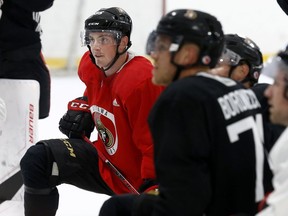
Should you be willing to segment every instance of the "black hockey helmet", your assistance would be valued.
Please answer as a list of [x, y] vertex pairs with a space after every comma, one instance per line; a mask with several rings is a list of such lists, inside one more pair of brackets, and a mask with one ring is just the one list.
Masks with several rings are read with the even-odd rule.
[[[236, 66], [243, 61], [248, 64], [250, 69], [248, 74], [245, 80], [247, 81], [251, 81], [253, 83], [257, 83], [261, 70], [263, 66], [263, 57], [261, 52], [259, 48], [256, 43], [249, 38], [240, 37], [239, 35], [235, 34], [224, 34], [226, 50], [227, 52], [231, 51], [235, 53], [240, 58], [234, 58], [233, 62], [231, 62], [231, 66]], [[225, 56], [225, 51], [224, 54]]]
[[170, 12], [163, 16], [154, 32], [150, 34], [146, 48], [147, 55], [152, 52], [154, 47], [152, 43], [153, 39], [159, 34], [167, 35], [171, 37], [173, 45], [178, 45], [175, 50], [169, 50], [176, 53], [185, 42], [191, 42], [197, 44], [200, 48], [201, 51], [197, 63], [194, 65], [204, 65], [208, 66], [212, 68], [216, 65], [221, 54], [223, 49], [224, 43], [224, 39], [222, 27], [221, 23], [213, 16], [207, 13], [195, 10], [185, 9], [178, 9]]
[[[119, 35], [117, 35], [117, 39], [121, 38], [123, 36], [128, 36], [129, 40], [129, 47], [131, 46], [130, 35], [131, 35], [132, 27], [132, 21], [129, 15], [122, 8], [116, 7], [112, 7], [110, 8], [103, 8], [99, 10], [94, 14], [86, 19], [85, 22], [85, 29], [84, 40], [88, 40], [87, 36], [89, 32], [98, 31], [108, 31], [116, 33], [122, 33]], [[88, 44], [84, 41], [84, 46]]]
[[[116, 7], [112, 7], [110, 8], [103, 8], [99, 10], [94, 14], [85, 20], [85, 26], [84, 33], [81, 34], [82, 45], [86, 45], [91, 53], [91, 49], [90, 44], [91, 40], [89, 36], [90, 32], [105, 32], [112, 35], [115, 39], [117, 47], [115, 56], [107, 68], [101, 68], [104, 72], [112, 67], [119, 57], [119, 56], [123, 54], [130, 48], [132, 44], [130, 38], [131, 33], [132, 29], [132, 21], [129, 15], [122, 8]], [[121, 39], [124, 35], [128, 37], [128, 43], [126, 47], [123, 52], [118, 52], [118, 49]], [[91, 59], [93, 63], [97, 66], [95, 62], [94, 57], [90, 54]]]

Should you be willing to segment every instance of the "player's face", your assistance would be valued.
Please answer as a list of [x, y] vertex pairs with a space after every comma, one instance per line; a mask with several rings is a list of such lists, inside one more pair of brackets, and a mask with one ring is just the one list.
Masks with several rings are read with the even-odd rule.
[[117, 43], [115, 38], [113, 34], [105, 32], [91, 32], [89, 35], [89, 39], [90, 43], [89, 44], [91, 48], [92, 53], [96, 63], [99, 67], [104, 68], [108, 66], [116, 55]]
[[285, 98], [284, 95], [286, 83], [285, 78], [285, 74], [282, 72], [278, 72], [275, 78], [275, 79], [274, 83], [265, 90], [264, 94], [267, 98], [268, 99], [268, 103], [270, 106], [270, 110], [269, 108], [270, 114], [270, 119], [272, 123], [285, 125], [288, 126], [288, 99]]
[[170, 37], [163, 36], [159, 35], [156, 39], [155, 44], [155, 49], [151, 54], [151, 56], [154, 61], [154, 67], [152, 71], [153, 76], [152, 81], [154, 84], [167, 86], [168, 85], [172, 82], [173, 78], [175, 75], [176, 67], [172, 64], [171, 63], [171, 54], [169, 50], [170, 49], [171, 41]]

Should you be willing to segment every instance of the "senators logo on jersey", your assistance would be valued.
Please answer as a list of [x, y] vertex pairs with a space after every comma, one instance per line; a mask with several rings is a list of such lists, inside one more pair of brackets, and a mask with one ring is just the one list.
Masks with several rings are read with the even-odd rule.
[[[95, 105], [92, 105], [90, 109], [94, 120], [96, 128], [103, 143], [108, 154], [113, 156], [116, 152], [118, 148], [118, 139], [116, 131], [116, 126], [115, 121], [114, 114], [109, 112], [106, 110]], [[110, 125], [112, 126], [108, 128], [114, 128], [114, 130], [112, 131], [108, 129], [107, 125], [111, 124]], [[105, 119], [105, 125], [103, 122]]]

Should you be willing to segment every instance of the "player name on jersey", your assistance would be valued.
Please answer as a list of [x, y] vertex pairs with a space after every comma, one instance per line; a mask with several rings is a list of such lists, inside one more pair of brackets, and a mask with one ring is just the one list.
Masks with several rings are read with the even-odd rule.
[[256, 96], [252, 90], [248, 89], [239, 89], [241, 90], [236, 90], [230, 93], [218, 98], [218, 103], [219, 103], [225, 118], [227, 120], [239, 114], [248, 110], [256, 109], [261, 107], [261, 106]]

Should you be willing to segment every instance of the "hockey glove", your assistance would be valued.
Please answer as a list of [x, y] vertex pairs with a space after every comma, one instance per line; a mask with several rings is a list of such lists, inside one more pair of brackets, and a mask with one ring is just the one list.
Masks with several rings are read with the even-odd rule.
[[82, 138], [83, 135], [89, 138], [93, 130], [95, 125], [87, 103], [87, 97], [80, 97], [73, 100], [68, 103], [68, 110], [60, 120], [59, 123], [59, 130], [69, 138]]

